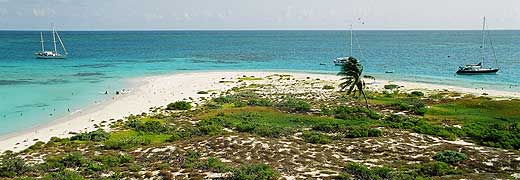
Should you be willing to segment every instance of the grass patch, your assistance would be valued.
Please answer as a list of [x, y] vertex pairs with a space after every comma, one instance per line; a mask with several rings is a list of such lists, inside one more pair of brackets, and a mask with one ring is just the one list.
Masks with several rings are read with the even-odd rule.
[[255, 77], [240, 77], [239, 80], [246, 81], [254, 81], [263, 80], [263, 78]]
[[165, 134], [154, 134], [138, 132], [133, 130], [125, 130], [123, 131], [118, 131], [110, 133], [109, 137], [104, 143], [104, 147], [108, 149], [128, 149], [140, 146], [143, 146], [151, 144], [157, 144], [165, 142], [169, 139], [171, 135]]

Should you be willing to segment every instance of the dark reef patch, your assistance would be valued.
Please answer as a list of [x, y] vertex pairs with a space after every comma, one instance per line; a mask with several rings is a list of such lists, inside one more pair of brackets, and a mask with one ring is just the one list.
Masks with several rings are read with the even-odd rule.
[[21, 85], [32, 84], [33, 82], [26, 80], [0, 80], [0, 85]]
[[24, 105], [16, 106], [16, 108], [28, 108], [35, 107], [39, 108], [42, 107], [46, 107], [50, 106], [49, 104], [41, 103], [35, 103], [33, 104], [28, 104]]
[[81, 65], [67, 66], [63, 66], [65, 67], [69, 67], [82, 68], [100, 68], [113, 67], [116, 65], [112, 64], [85, 64]]
[[104, 73], [94, 72], [79, 72], [81, 73], [77, 73], [71, 76], [85, 77], [88, 76], [99, 76], [104, 75]]

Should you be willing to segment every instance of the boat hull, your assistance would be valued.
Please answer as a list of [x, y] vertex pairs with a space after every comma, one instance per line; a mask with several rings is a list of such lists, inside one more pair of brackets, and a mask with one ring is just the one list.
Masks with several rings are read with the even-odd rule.
[[491, 74], [496, 73], [500, 70], [498, 69], [488, 69], [484, 70], [459, 70], [455, 73], [460, 74]]
[[37, 59], [66, 59], [66, 56], [36, 56]]

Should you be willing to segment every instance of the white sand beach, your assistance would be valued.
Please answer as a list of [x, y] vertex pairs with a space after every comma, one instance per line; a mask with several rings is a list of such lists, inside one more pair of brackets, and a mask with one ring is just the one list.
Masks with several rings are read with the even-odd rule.
[[[292, 73], [270, 72], [197, 72], [193, 73], [187, 73], [147, 77], [129, 80], [132, 87], [125, 88], [130, 90], [128, 93], [114, 96], [111, 100], [96, 104], [79, 111], [72, 113], [47, 124], [34, 128], [6, 135], [0, 137], [0, 153], [9, 150], [17, 152], [22, 150], [32, 145], [38, 141], [48, 141], [52, 137], [59, 137], [61, 138], [73, 136], [69, 132], [81, 132], [92, 131], [96, 129], [94, 125], [99, 124], [103, 121], [108, 122], [124, 118], [131, 114], [140, 114], [144, 112], [148, 112], [151, 107], [165, 106], [169, 103], [181, 100], [184, 100], [197, 102], [202, 97], [209, 97], [211, 94], [197, 94], [197, 92], [211, 90], [215, 92], [224, 91], [236, 86], [243, 82], [238, 82], [238, 78], [244, 76], [264, 77], [274, 74], [286, 74], [291, 75], [296, 79], [305, 79], [309, 77], [317, 79], [332, 81], [337, 81], [340, 77], [330, 74]], [[370, 89], [382, 89], [385, 84], [395, 84], [403, 87], [399, 89], [404, 91], [413, 90], [440, 91], [446, 90], [481, 95], [486, 92], [490, 97], [509, 98], [520, 98], [520, 93], [491, 90], [486, 90], [421, 83], [382, 80], [378, 79], [373, 84], [372, 80], [367, 80]], [[226, 83], [219, 82], [226, 81]]]

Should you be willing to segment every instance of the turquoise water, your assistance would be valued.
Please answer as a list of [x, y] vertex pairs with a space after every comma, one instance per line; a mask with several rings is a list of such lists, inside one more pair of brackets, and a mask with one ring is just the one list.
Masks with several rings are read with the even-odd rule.
[[[59, 33], [71, 55], [65, 60], [35, 60], [32, 54], [39, 49], [39, 32], [23, 31], [0, 31], [0, 48], [3, 52], [0, 58], [0, 135], [43, 124], [59, 116], [66, 114], [68, 110], [74, 111], [107, 97], [103, 93], [125, 87], [124, 79], [149, 75], [182, 72], [216, 70], [284, 70], [335, 73], [338, 67], [332, 66], [330, 58], [347, 55], [347, 32], [339, 31], [154, 31], [86, 32], [76, 31]], [[511, 91], [519, 91], [520, 63], [520, 31], [493, 31], [492, 35], [502, 70], [496, 75], [459, 76], [454, 73], [459, 65], [479, 61], [480, 31], [356, 31], [359, 43], [363, 49], [364, 55], [357, 51], [353, 54], [363, 61], [367, 73], [377, 76], [392, 79], [456, 85], [478, 88], [483, 87]], [[390, 69], [394, 74], [383, 74]], [[50, 48], [51, 44], [47, 42], [46, 47]], [[49, 33], [45, 39], [49, 42]]]

